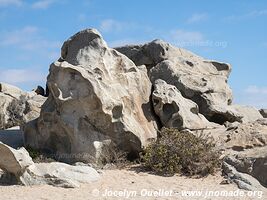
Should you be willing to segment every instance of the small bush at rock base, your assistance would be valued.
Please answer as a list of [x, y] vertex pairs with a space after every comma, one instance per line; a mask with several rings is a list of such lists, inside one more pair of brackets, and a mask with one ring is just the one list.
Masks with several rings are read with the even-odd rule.
[[127, 152], [125, 152], [121, 150], [112, 142], [111, 143], [104, 145], [101, 150], [99, 154], [96, 159], [93, 159], [93, 163], [95, 163], [97, 168], [107, 168], [105, 169], [112, 168], [123, 168], [129, 165], [129, 161], [127, 159]]
[[158, 174], [163, 175], [173, 175], [176, 173], [182, 173], [191, 176], [195, 175], [200, 176], [204, 176], [210, 174], [214, 172], [216, 168], [220, 166], [219, 153], [215, 149], [215, 145], [213, 141], [210, 141], [210, 139], [202, 134], [196, 135], [189, 132], [180, 132], [176, 129], [172, 128], [163, 128], [161, 131], [161, 137], [159, 137], [157, 141], [153, 142], [145, 149], [145, 153], [142, 157], [143, 161], [143, 165]]

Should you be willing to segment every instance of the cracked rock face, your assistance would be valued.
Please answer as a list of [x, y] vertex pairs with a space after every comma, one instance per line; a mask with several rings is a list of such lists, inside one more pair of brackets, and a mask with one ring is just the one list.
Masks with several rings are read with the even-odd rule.
[[176, 87], [184, 97], [193, 101], [199, 106], [199, 112], [205, 116], [210, 121], [222, 124], [226, 121], [234, 122], [235, 121], [241, 121], [244, 116], [231, 106], [233, 97], [232, 96], [232, 91], [227, 83], [229, 75], [231, 71], [231, 67], [229, 64], [205, 59], [181, 48], [177, 48], [161, 40], [155, 40], [147, 44], [143, 45], [128, 46], [116, 48], [116, 49], [130, 58], [138, 65], [146, 65], [150, 79], [153, 83], [158, 79], [162, 79], [167, 83]]
[[121, 149], [127, 152], [135, 154], [139, 152], [143, 146], [147, 145], [148, 140], [157, 136], [157, 126], [154, 118], [151, 112], [150, 98], [152, 85], [148, 77], [145, 66], [137, 67], [129, 58], [115, 50], [108, 47], [100, 34], [95, 29], [88, 29], [78, 33], [65, 42], [62, 48], [61, 58], [50, 66], [50, 71], [47, 82], [49, 90], [49, 96], [42, 108], [41, 113], [39, 118], [25, 126], [25, 140], [26, 144], [39, 149], [48, 149], [54, 153], [61, 155], [66, 155], [71, 160], [83, 161], [95, 156], [103, 144], [107, 144], [109, 140], [114, 143]]

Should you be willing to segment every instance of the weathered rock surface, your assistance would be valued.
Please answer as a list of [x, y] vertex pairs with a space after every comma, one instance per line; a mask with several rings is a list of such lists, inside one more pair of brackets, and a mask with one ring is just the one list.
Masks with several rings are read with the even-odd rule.
[[242, 152], [249, 149], [253, 149], [259, 147], [263, 147], [267, 146], [267, 119], [261, 119], [253, 122], [241, 123], [236, 122], [232, 123], [226, 123], [225, 126], [220, 126], [216, 128], [203, 130], [203, 134], [207, 134], [213, 137], [215, 142], [217, 146], [225, 152], [224, 154], [227, 155], [235, 153]]
[[45, 184], [60, 187], [68, 188], [72, 188], [79, 187], [81, 183], [91, 183], [98, 180], [100, 176], [99, 175], [96, 170], [88, 166], [73, 166], [63, 163], [55, 162], [50, 163], [36, 163], [28, 167], [25, 171], [20, 178], [20, 182], [24, 185], [43, 185]]
[[32, 158], [29, 155], [29, 154], [25, 148], [23, 148], [23, 147], [18, 150], [16, 150], [0, 142], [0, 168], [9, 173], [10, 173], [14, 174], [17, 178], [20, 177], [27, 167], [33, 164]]
[[230, 130], [227, 130], [224, 134], [225, 146], [227, 149], [231, 149], [237, 151], [242, 151], [247, 149], [251, 149], [257, 147], [263, 147], [267, 145], [267, 126], [261, 123], [263, 122], [259, 121], [254, 121], [256, 122], [252, 122], [240, 124], [235, 128]]
[[[181, 48], [177, 48], [161, 40], [156, 40], [144, 45], [135, 45], [116, 48], [119, 52], [124, 54], [134, 61], [136, 65], [146, 65], [150, 79], [154, 83], [157, 79], [161, 79], [172, 85], [176, 86], [179, 91], [181, 92], [184, 97], [193, 101], [199, 106], [199, 112], [205, 116], [210, 121], [222, 124], [227, 121], [232, 122], [236, 121], [243, 122], [242, 119], [247, 118], [243, 121], [248, 121], [250, 115], [247, 115], [245, 109], [240, 108], [236, 109], [235, 107], [231, 106], [232, 102], [232, 91], [227, 83], [229, 75], [231, 71], [231, 66], [226, 63], [222, 63], [211, 60], [207, 60]], [[253, 116], [252, 120], [256, 120]], [[254, 109], [253, 112], [256, 116]]]
[[264, 189], [262, 185], [260, 184], [258, 180], [249, 175], [245, 173], [240, 172], [233, 166], [224, 161], [222, 166], [224, 175], [231, 181], [232, 181], [237, 184], [237, 186], [241, 189], [253, 191], [261, 191]]
[[38, 117], [40, 113], [40, 109], [46, 98], [35, 93], [33, 92], [28, 93], [23, 91], [16, 87], [5, 83], [0, 83], [0, 129], [6, 129], [11, 127], [20, 125], [32, 120]]
[[250, 106], [233, 105], [232, 104], [232, 108], [236, 111], [237, 111], [238, 114], [242, 116], [241, 122], [245, 123], [248, 122], [252, 122], [257, 120], [263, 118], [259, 111], [255, 108]]
[[[16, 179], [18, 183], [24, 185], [39, 185], [46, 184], [61, 187], [73, 188], [74, 187], [79, 187], [81, 183], [90, 183], [99, 179], [99, 175], [96, 170], [88, 166], [73, 166], [63, 163], [56, 162], [48, 163], [33, 163], [32, 159], [29, 155], [25, 148], [20, 148], [18, 151], [0, 142], [0, 169], [2, 169], [6, 175], [5, 180], [13, 182], [12, 174]], [[1, 172], [1, 176], [5, 175]], [[0, 178], [2, 182], [2, 177]]]
[[166, 127], [174, 127], [180, 129], [203, 129], [211, 127], [211, 125], [205, 117], [199, 113], [198, 105], [192, 101], [183, 97], [179, 91], [175, 86], [167, 84], [164, 80], [159, 79], [154, 82], [154, 90], [152, 94], [152, 99], [155, 112], [159, 117], [162, 123]]
[[93, 29], [88, 29], [78, 33], [65, 42], [62, 48], [61, 57], [59, 60], [51, 65], [47, 83], [49, 90], [49, 96], [42, 108], [40, 117], [36, 120], [25, 126], [25, 138], [26, 144], [36, 148], [42, 149], [46, 148], [57, 154], [68, 155], [74, 155], [67, 157], [73, 160], [82, 161], [95, 156], [97, 149], [96, 144], [102, 143], [108, 141], [114, 142], [120, 149], [134, 154], [140, 151], [142, 147], [147, 145], [149, 139], [157, 137], [157, 126], [154, 118], [151, 112], [152, 106], [150, 102], [151, 88], [152, 86], [149, 80], [145, 66], [137, 67], [129, 58], [113, 49], [110, 49], [97, 31]]
[[[204, 130], [204, 134], [208, 134], [213, 137], [217, 147], [222, 153], [222, 157], [225, 157], [224, 160], [223, 170], [227, 177], [235, 182], [240, 188], [245, 189], [254, 190], [263, 186], [266, 187], [267, 185], [267, 158], [267, 119], [262, 118], [253, 122], [241, 123], [236, 122], [232, 123], [225, 123], [225, 127], [219, 127], [215, 129]], [[260, 182], [262, 186], [258, 186]]]
[[260, 147], [252, 149], [249, 149], [245, 151], [236, 153], [228, 156], [225, 158], [225, 162], [226, 162], [232, 166], [238, 171], [242, 173], [245, 173], [250, 175], [257, 179], [263, 186], [267, 187], [267, 146], [263, 147]]
[[265, 118], [267, 118], [267, 109], [261, 109], [260, 111], [261, 115]]

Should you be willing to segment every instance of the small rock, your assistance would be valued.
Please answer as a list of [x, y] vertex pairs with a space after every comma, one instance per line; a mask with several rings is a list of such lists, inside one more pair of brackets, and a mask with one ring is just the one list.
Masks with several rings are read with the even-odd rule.
[[35, 88], [34, 91], [35, 93], [42, 96], [45, 96], [45, 91], [43, 87], [41, 86], [37, 86], [36, 90]]
[[265, 118], [267, 118], [267, 109], [261, 109], [260, 111], [261, 115]]

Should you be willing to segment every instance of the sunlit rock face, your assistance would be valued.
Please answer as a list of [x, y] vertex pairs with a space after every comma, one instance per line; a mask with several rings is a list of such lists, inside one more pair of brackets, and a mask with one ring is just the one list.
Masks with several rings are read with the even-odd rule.
[[175, 47], [161, 40], [155, 40], [144, 45], [137, 45], [120, 47], [116, 49], [127, 56], [134, 61], [136, 65], [146, 65], [150, 79], [153, 83], [158, 79], [162, 79], [167, 83], [175, 86], [181, 92], [184, 97], [193, 101], [198, 105], [200, 113], [210, 120], [218, 123], [222, 123], [226, 121], [240, 121], [242, 117], [233, 109], [230, 106], [232, 102], [232, 91], [227, 83], [229, 75], [231, 71], [231, 67], [229, 64], [205, 59], [190, 52], [184, 49]]
[[156, 138], [158, 128], [151, 111], [152, 107], [150, 103], [150, 98], [152, 85], [148, 77], [145, 66], [137, 67], [129, 58], [115, 50], [108, 47], [100, 34], [95, 29], [88, 29], [78, 33], [73, 36], [63, 44], [61, 52], [61, 58], [50, 66], [50, 72], [47, 80], [47, 84], [49, 89], [49, 96], [42, 108], [40, 117], [25, 126], [25, 140], [26, 144], [39, 149], [46, 149], [59, 155], [67, 155], [65, 159], [74, 160], [89, 160], [95, 157], [102, 147], [111, 143], [115, 143], [118, 148], [123, 150], [132, 154], [136, 154], [147, 144], [150, 139]]
[[214, 127], [215, 124], [210, 123], [204, 116], [199, 113], [198, 105], [194, 102], [190, 100], [183, 97], [180, 92], [175, 86], [167, 84], [164, 80], [159, 79], [154, 82], [154, 89], [152, 95], [152, 99], [155, 112], [159, 117], [162, 123], [166, 127], [172, 127], [180, 129], [188, 129], [192, 130], [205, 129], [209, 128]]

